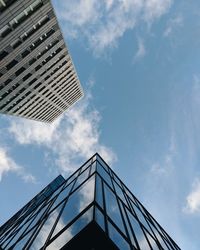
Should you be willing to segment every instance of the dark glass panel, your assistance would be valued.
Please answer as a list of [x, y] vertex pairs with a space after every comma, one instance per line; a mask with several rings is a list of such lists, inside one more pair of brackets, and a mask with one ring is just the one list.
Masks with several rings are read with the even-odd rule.
[[97, 174], [95, 177], [96, 179], [95, 183], [96, 187], [95, 195], [95, 199], [99, 205], [103, 208], [103, 200], [102, 187], [102, 183], [101, 179]]
[[15, 66], [18, 62], [18, 61], [14, 59], [15, 60], [12, 60], [9, 64], [8, 63], [6, 67], [7, 69], [8, 70]]

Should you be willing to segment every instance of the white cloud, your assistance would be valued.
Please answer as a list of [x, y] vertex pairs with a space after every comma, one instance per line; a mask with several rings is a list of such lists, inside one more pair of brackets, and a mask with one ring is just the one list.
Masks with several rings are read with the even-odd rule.
[[10, 119], [10, 123], [9, 132], [14, 136], [18, 143], [23, 144], [35, 144], [46, 147], [48, 151], [48, 156], [53, 153], [55, 162], [59, 169], [62, 173], [74, 171], [82, 162], [92, 156], [96, 151], [110, 164], [116, 160], [116, 156], [111, 149], [107, 147], [100, 142], [100, 133], [99, 129], [100, 115], [98, 111], [89, 107], [89, 102], [92, 97], [89, 95], [69, 110], [59, 119], [55, 122], [51, 124], [46, 124], [23, 119]]
[[192, 189], [191, 191], [186, 198], [186, 205], [183, 210], [184, 212], [189, 213], [200, 213], [200, 179], [198, 178], [196, 178], [193, 183], [192, 185]]
[[163, 35], [166, 37], [170, 36], [173, 31], [178, 27], [181, 27], [183, 24], [183, 19], [182, 15], [178, 14], [180, 15], [178, 15], [175, 17], [170, 19], [167, 25]]
[[[58, 118], [55, 122], [51, 124], [47, 124], [40, 122], [33, 121], [29, 120], [21, 119], [18, 121], [11, 122], [11, 127], [10, 125], [9, 131], [16, 136], [17, 139], [20, 144], [26, 144], [33, 143], [42, 144], [47, 143], [47, 144], [51, 142], [55, 132], [60, 123], [60, 119]], [[22, 132], [25, 131], [25, 133]]]
[[175, 140], [174, 134], [172, 133], [170, 138], [170, 142], [167, 150], [162, 157], [163, 158], [159, 161], [157, 161], [152, 164], [150, 169], [151, 173], [158, 175], [163, 175], [167, 176], [173, 171], [174, 167], [174, 157], [176, 156], [177, 152]]
[[19, 166], [8, 154], [7, 150], [4, 148], [0, 147], [0, 182], [1, 180], [3, 175], [4, 175], [9, 172], [13, 172], [17, 174], [17, 175], [23, 179], [23, 181], [28, 182], [34, 183], [35, 181], [35, 177], [32, 175], [26, 172], [23, 167]]
[[139, 60], [145, 56], [146, 52], [145, 45], [144, 47], [144, 42], [140, 37], [138, 40], [138, 48], [136, 53], [134, 57], [134, 62], [138, 61]]
[[86, 40], [93, 51], [96, 54], [102, 53], [105, 49], [115, 47], [119, 38], [128, 30], [133, 29], [138, 22], [143, 21], [147, 23], [151, 23], [162, 15], [167, 12], [174, 0], [115, 0], [117, 1], [109, 0], [100, 1], [96, 0], [73, 0], [67, 1], [57, 0], [53, 0], [53, 4], [57, 13], [59, 13], [58, 18], [61, 22], [61, 28], [63, 25], [63, 30], [67, 37], [71, 36], [76, 38], [78, 37]]
[[153, 21], [156, 18], [158, 18], [166, 12], [170, 7], [172, 3], [172, 1], [170, 0], [147, 0], [145, 1], [144, 2], [144, 14], [145, 20], [149, 21]]

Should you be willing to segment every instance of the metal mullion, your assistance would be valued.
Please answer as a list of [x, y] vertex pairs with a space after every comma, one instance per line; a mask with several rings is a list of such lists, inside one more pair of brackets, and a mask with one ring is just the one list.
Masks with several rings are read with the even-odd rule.
[[108, 222], [108, 217], [106, 207], [105, 194], [104, 185], [103, 181], [104, 182], [102, 177], [98, 174], [100, 176], [101, 184], [102, 192], [103, 206], [104, 214], [103, 212], [104, 216], [105, 230], [106, 234], [109, 235], [108, 232], [108, 225], [107, 220]]
[[44, 213], [41, 217], [40, 223], [38, 220], [38, 223], [35, 225], [37, 225], [34, 231], [30, 237], [29, 240], [28, 239], [25, 245], [24, 244], [23, 250], [27, 250], [26, 249], [28, 250], [30, 245], [32, 244], [36, 237], [37, 237], [38, 233], [48, 218], [49, 214], [48, 213], [52, 205], [53, 204], [49, 204], [47, 207], [46, 211]]
[[[95, 178], [94, 176], [95, 180], [94, 191], [94, 204], [97, 203], [96, 202], [96, 198], [97, 188], [97, 183], [96, 178], [97, 180], [97, 175], [95, 171], [94, 174]], [[95, 205], [94, 205], [93, 213], [93, 220], [95, 220], [95, 218], [96, 210]], [[88, 165], [90, 166], [89, 175], [90, 177], [91, 167], [93, 165]]]
[[129, 217], [127, 213], [126, 209], [122, 208], [124, 209], [124, 212], [126, 216], [127, 222], [128, 220], [129, 227], [131, 231], [136, 244], [136, 246], [137, 246], [139, 250], [143, 250], [141, 249], [140, 248], [140, 247], [138, 243], [137, 238], [130, 222], [130, 221]]
[[[140, 220], [136, 212], [135, 211], [133, 206], [131, 205], [133, 212], [134, 210], [135, 216], [136, 218], [145, 229], [149, 233], [151, 237], [155, 239], [156, 242], [157, 240], [159, 244], [160, 246], [160, 244], [151, 226], [151, 225], [148, 220], [146, 214], [144, 214], [144, 213], [140, 208], [140, 206], [141, 204], [138, 205], [137, 203], [136, 206], [143, 217], [145, 221], [149, 227], [149, 229], [144, 225], [142, 224], [144, 223], [140, 222]], [[150, 231], [148, 230], [150, 229]]]
[[[112, 225], [115, 229], [117, 232], [118, 230], [118, 232], [124, 239], [129, 245], [130, 248], [132, 245], [130, 247], [130, 243], [128, 238], [119, 228], [112, 219], [108, 216], [107, 215], [108, 219], [108, 221], [111, 225], [112, 223]], [[109, 233], [108, 234], [109, 236]], [[110, 239], [110, 236], [109, 237]]]
[[[31, 235], [29, 240], [27, 240], [27, 242], [24, 247], [26, 247], [26, 246], [32, 238], [32, 236], [33, 238], [36, 231], [37, 233], [37, 230], [40, 225], [40, 224], [44, 218], [46, 213], [47, 213], [48, 209], [49, 209], [47, 205], [47, 207], [46, 210], [44, 212], [33, 227], [27, 230], [27, 227], [26, 229], [27, 231], [22, 234], [18, 239], [12, 246], [13, 247], [15, 247], [16, 243], [17, 245], [20, 240], [21, 242], [21, 238], [22, 239], [33, 230], [32, 235]], [[31, 225], [32, 221], [36, 218], [34, 218], [29, 225]], [[37, 214], [34, 216], [37, 217]], [[42, 209], [45, 207], [40, 208]]]
[[[111, 176], [110, 173], [109, 173], [113, 187], [113, 191], [115, 192], [113, 192], [115, 196], [115, 198], [117, 202], [119, 209], [122, 220], [124, 225], [125, 231], [127, 235], [127, 238], [130, 239], [129, 233], [127, 227], [126, 222], [125, 224], [125, 219], [124, 219], [121, 207], [118, 198], [119, 200], [119, 198], [116, 191], [115, 186], [113, 182], [114, 182], [114, 180]], [[132, 245], [131, 242], [130, 240], [130, 243], [128, 239], [129, 244]], [[123, 207], [123, 202], [122, 205]]]
[[[71, 189], [70, 197], [73, 193], [74, 193], [82, 186], [91, 178], [93, 177], [94, 173], [92, 175], [87, 177], [80, 185], [75, 188], [76, 189]], [[74, 188], [75, 183], [76, 184], [78, 177], [78, 175], [76, 179], [76, 180], [73, 186], [73, 188]]]
[[[134, 213], [132, 213], [132, 217], [133, 215], [134, 217], [138, 223], [147, 241], [147, 242], [152, 250], [153, 250], [149, 241], [148, 237], [147, 237], [144, 228], [143, 230], [143, 225], [140, 221], [137, 214], [134, 209], [131, 203], [131, 208]], [[143, 214], [142, 215], [143, 217]]]
[[[169, 245], [173, 247], [170, 241], [168, 241], [165, 237], [163, 234], [163, 233], [167, 235], [172, 242], [176, 244], [172, 239], [165, 231], [151, 215], [150, 215], [149, 219], [151, 223], [151, 225], [152, 223], [155, 229], [163, 240], [166, 246], [168, 247], [165, 241], [169, 242]], [[159, 241], [157, 238], [157, 237], [155, 238]], [[162, 237], [163, 235], [164, 237]]]

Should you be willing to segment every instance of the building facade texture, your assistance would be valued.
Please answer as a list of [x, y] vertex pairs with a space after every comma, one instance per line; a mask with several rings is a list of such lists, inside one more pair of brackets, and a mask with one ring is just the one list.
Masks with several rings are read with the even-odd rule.
[[68, 50], [66, 46], [52, 6], [50, 0], [0, 0], [0, 112], [6, 114], [19, 116], [35, 120], [47, 122], [52, 122], [61, 114], [83, 96], [83, 92], [77, 75]]
[[160, 249], [177, 250], [181, 250], [172, 239], [117, 176], [98, 154], [96, 154], [91, 158], [66, 180], [60, 175], [0, 228], [0, 245], [2, 249], [14, 249], [18, 250], [27, 249], [45, 249], [49, 250], [66, 249], [91, 249], [128, 250], [132, 249], [136, 250], [156, 250]]

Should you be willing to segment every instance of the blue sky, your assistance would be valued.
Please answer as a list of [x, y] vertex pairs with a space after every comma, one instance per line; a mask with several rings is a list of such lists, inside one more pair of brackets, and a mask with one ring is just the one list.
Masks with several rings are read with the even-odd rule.
[[145, 206], [178, 244], [183, 249], [200, 250], [199, 232], [200, 228], [200, 86], [200, 17], [200, 1], [146, 0], [66, 0], [53, 0], [58, 19], [86, 96], [67, 112], [51, 125], [0, 115], [0, 197], [1, 201], [0, 212], [0, 223], [2, 224], [31, 198], [60, 173], [66, 177], [94, 153], [98, 151]]

